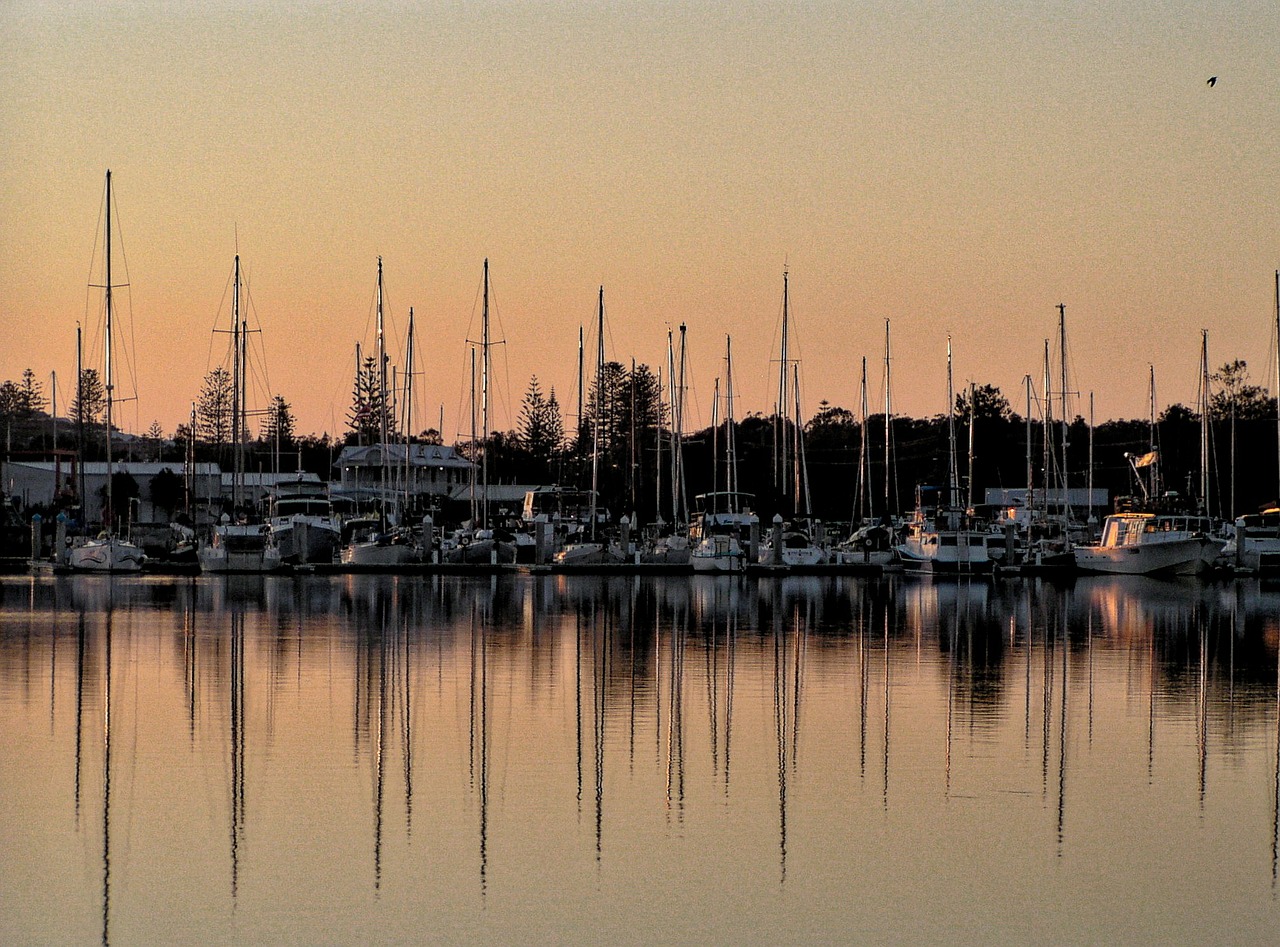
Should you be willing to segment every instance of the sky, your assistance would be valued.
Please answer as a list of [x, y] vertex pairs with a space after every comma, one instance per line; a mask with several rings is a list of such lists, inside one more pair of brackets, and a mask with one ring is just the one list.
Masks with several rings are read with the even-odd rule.
[[245, 271], [254, 356], [252, 406], [282, 394], [304, 433], [344, 430], [357, 342], [372, 350], [377, 259], [382, 257], [391, 360], [400, 366], [410, 306], [417, 326], [416, 416], [451, 439], [469, 427], [469, 339], [479, 340], [481, 267], [489, 259], [493, 291], [492, 427], [513, 428], [531, 375], [575, 412], [579, 326], [586, 326], [588, 373], [593, 362], [597, 291], [604, 286], [607, 358], [666, 368], [668, 329], [687, 324], [690, 427], [706, 423], [731, 334], [738, 414], [773, 411], [784, 270], [806, 415], [824, 401], [857, 409], [862, 357], [868, 360], [871, 411], [882, 410], [885, 321], [891, 321], [894, 412], [928, 417], [946, 410], [946, 336], [952, 336], [955, 385], [996, 384], [1021, 412], [1027, 373], [1041, 391], [1044, 347], [1065, 304], [1071, 412], [1105, 418], [1147, 416], [1149, 363], [1155, 369], [1158, 404], [1195, 403], [1203, 328], [1213, 366], [1242, 357], [1253, 379], [1275, 391], [1274, 274], [1280, 262], [1280, 10], [1272, 0], [1104, 3], [1012, 2], [487, 2], [0, 2], [0, 380], [24, 372], [73, 384], [76, 323], [85, 325], [86, 365], [101, 361], [99, 248], [105, 170], [111, 169], [128, 289], [119, 292], [127, 401], [116, 414], [126, 431], [184, 422], [206, 373], [226, 359], [230, 276], [237, 251]]

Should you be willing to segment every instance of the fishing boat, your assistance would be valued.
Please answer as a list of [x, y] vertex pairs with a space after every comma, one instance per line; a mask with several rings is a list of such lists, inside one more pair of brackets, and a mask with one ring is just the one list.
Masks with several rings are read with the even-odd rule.
[[917, 506], [907, 523], [902, 542], [895, 549], [906, 571], [943, 575], [967, 575], [992, 573], [995, 564], [988, 546], [990, 532], [973, 520], [966, 511], [953, 505], [933, 505], [929, 499], [931, 494], [936, 496], [938, 487], [921, 486], [918, 490]]
[[106, 447], [105, 528], [98, 537], [74, 546], [69, 550], [68, 564], [72, 570], [91, 572], [128, 573], [141, 571], [146, 558], [141, 548], [112, 532], [114, 515], [112, 437], [114, 390], [112, 354], [113, 314], [113, 288], [111, 266], [111, 232], [112, 210], [111, 174], [109, 169], [106, 174], [104, 267], [105, 273], [103, 285], [105, 296], [105, 429]]
[[1077, 568], [1082, 572], [1143, 575], [1156, 574], [1192, 575], [1207, 571], [1222, 551], [1223, 543], [1211, 537], [1211, 520], [1174, 491], [1160, 491], [1159, 449], [1141, 455], [1125, 454], [1142, 494], [1117, 498], [1114, 512], [1105, 518], [1100, 541], [1095, 544], [1076, 546], [1075, 553]]
[[1211, 523], [1208, 517], [1190, 514], [1178, 509], [1177, 496], [1169, 493], [1154, 509], [1125, 508], [1126, 497], [1117, 501], [1119, 511], [1105, 517], [1101, 540], [1096, 544], [1075, 547], [1076, 566], [1082, 572], [1143, 575], [1156, 574], [1193, 575], [1207, 571], [1222, 550], [1222, 544], [1210, 536]]

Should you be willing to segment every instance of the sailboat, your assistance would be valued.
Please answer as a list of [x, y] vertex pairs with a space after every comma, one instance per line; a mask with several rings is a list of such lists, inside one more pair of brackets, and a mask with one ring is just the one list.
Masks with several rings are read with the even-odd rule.
[[[1235, 518], [1233, 535], [1223, 550], [1223, 555], [1237, 570], [1273, 573], [1280, 571], [1280, 357], [1278, 357], [1275, 377], [1277, 418], [1276, 424], [1277, 466], [1276, 502], [1264, 505], [1258, 513], [1243, 515]], [[1275, 274], [1275, 340], [1280, 352], [1280, 269]]]
[[757, 557], [760, 563], [791, 568], [821, 565], [827, 561], [826, 551], [810, 532], [812, 526], [806, 461], [804, 447], [797, 359], [789, 357], [790, 330], [789, 319], [789, 287], [788, 272], [784, 269], [784, 283], [780, 351], [780, 368], [778, 394], [775, 474], [784, 498], [788, 495], [788, 476], [795, 519], [783, 525], [779, 544], [775, 549], [775, 539], [772, 535], [760, 544]]
[[731, 338], [726, 337], [726, 432], [725, 436], [726, 476], [725, 491], [715, 490], [695, 497], [697, 509], [690, 527], [691, 548], [689, 561], [694, 571], [700, 573], [732, 573], [744, 571], [753, 535], [758, 535], [759, 519], [750, 509], [754, 497], [738, 490], [733, 399], [734, 395], [732, 369]]
[[[671, 433], [670, 470], [672, 523], [670, 532], [666, 532], [661, 516], [661, 488], [655, 508], [658, 512], [654, 533], [640, 554], [640, 562], [653, 565], [684, 566], [689, 564], [691, 553], [691, 538], [688, 527], [683, 462], [683, 418], [684, 410], [686, 350], [686, 325], [681, 322], [678, 368], [672, 330], [668, 328], [668, 372], [670, 395]], [[657, 483], [661, 481], [661, 462], [659, 456]], [[661, 440], [660, 433], [657, 440], [660, 456]], [[619, 550], [624, 557], [629, 550]], [[712, 430], [717, 428], [713, 418]]]
[[988, 549], [989, 533], [974, 523], [967, 509], [961, 505], [957, 461], [951, 339], [947, 339], [947, 377], [949, 458], [947, 495], [943, 503], [936, 487], [918, 487], [916, 509], [908, 522], [906, 535], [896, 549], [907, 571], [946, 575], [964, 575], [990, 573], [995, 568]]
[[113, 317], [113, 288], [111, 268], [111, 216], [112, 208], [111, 173], [108, 169], [106, 176], [105, 246], [104, 251], [105, 277], [103, 285], [105, 296], [105, 427], [106, 449], [106, 504], [104, 516], [104, 531], [99, 537], [71, 549], [68, 560], [70, 568], [81, 571], [113, 573], [140, 572], [146, 557], [141, 548], [114, 534], [113, 481], [114, 470], [111, 447], [112, 413], [114, 394], [112, 351]]
[[[409, 531], [400, 527], [389, 528], [387, 514], [390, 445], [387, 418], [388, 393], [386, 379], [386, 367], [387, 361], [384, 330], [383, 279], [382, 260], [379, 256], [376, 311], [379, 366], [380, 443], [379, 448], [381, 466], [378, 529], [366, 535], [356, 536], [340, 550], [340, 561], [345, 565], [368, 566], [398, 566], [420, 559], [420, 552]], [[411, 405], [413, 325], [413, 314], [410, 308], [408, 361], [407, 401]], [[411, 460], [408, 438], [410, 416], [406, 421], [404, 446], [406, 473]]]
[[[860, 409], [860, 459], [854, 510], [855, 527], [847, 539], [838, 545], [833, 553], [838, 563], [871, 565], [883, 567], [891, 563], [894, 556], [894, 537], [890, 527], [886, 501], [886, 513], [883, 521], [877, 521], [873, 514], [870, 485], [871, 468], [869, 451], [867, 365], [863, 356], [861, 366]], [[886, 425], [890, 422], [886, 411]]]
[[246, 332], [240, 316], [241, 284], [240, 256], [236, 254], [234, 263], [232, 306], [232, 402], [234, 455], [232, 489], [232, 515], [223, 513], [222, 520], [213, 527], [209, 541], [198, 548], [200, 570], [212, 573], [257, 573], [277, 571], [284, 565], [268, 524], [240, 518], [244, 484], [244, 441], [243, 420], [245, 416]]
[[596, 382], [597, 404], [593, 419], [592, 480], [590, 507], [590, 519], [587, 535], [568, 543], [552, 557], [557, 566], [579, 566], [621, 562], [621, 554], [610, 549], [603, 535], [599, 535], [597, 531], [601, 519], [599, 495], [602, 407], [604, 396], [604, 294], [602, 285], [598, 293], [597, 326], [597, 378]]
[[[514, 541], [499, 535], [489, 526], [489, 389], [491, 346], [490, 327], [490, 290], [489, 263], [486, 257], [483, 266], [482, 338], [479, 345], [481, 356], [481, 377], [480, 406], [482, 431], [479, 442], [481, 457], [479, 493], [473, 478], [471, 494], [472, 512], [470, 527], [459, 531], [453, 538], [444, 556], [445, 561], [452, 564], [484, 565], [489, 564], [510, 564], [515, 562], [516, 552]], [[475, 372], [473, 346], [471, 375], [472, 393], [472, 448], [473, 460], [476, 447], [475, 411], [476, 403], [474, 386]], [[474, 479], [474, 464], [471, 472]]]

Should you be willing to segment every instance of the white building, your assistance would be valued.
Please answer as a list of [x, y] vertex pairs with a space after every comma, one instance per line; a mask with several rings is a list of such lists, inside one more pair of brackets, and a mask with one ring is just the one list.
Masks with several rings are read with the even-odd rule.
[[422, 496], [445, 497], [453, 493], [458, 486], [468, 484], [474, 465], [450, 447], [440, 445], [410, 444], [406, 466], [406, 444], [376, 444], [367, 446], [344, 446], [334, 466], [338, 469], [340, 486], [345, 493], [355, 496], [367, 491], [372, 495], [382, 488], [384, 456], [387, 467], [386, 484], [388, 490], [401, 494], [406, 493], [404, 478], [408, 477], [408, 494]]
[[[1009, 521], [1025, 527], [1030, 515], [1028, 508], [1028, 489], [1023, 488], [986, 488], [985, 493], [985, 505], [1001, 510], [1000, 522]], [[1083, 521], [1091, 516], [1099, 519], [1109, 511], [1109, 495], [1106, 489], [1069, 488], [1066, 497], [1077, 519]], [[1031, 501], [1035, 509], [1059, 515], [1063, 512], [1063, 492], [1061, 488], [1033, 490]]]
[[[45, 461], [13, 461], [0, 464], [4, 491], [17, 499], [25, 507], [51, 504], [57, 495], [77, 494], [75, 465]], [[180, 512], [186, 507], [183, 500], [174, 511], [158, 508], [151, 495], [152, 478], [166, 469], [182, 482], [186, 465], [180, 462], [139, 462], [117, 461], [112, 466], [115, 473], [126, 473], [137, 482], [139, 495], [136, 523], [168, 523], [171, 512]], [[88, 462], [83, 464], [83, 477], [86, 500], [85, 508], [90, 522], [100, 522], [107, 468], [106, 462]], [[199, 463], [191, 471], [193, 505], [202, 508], [219, 495], [222, 473], [217, 463]]]

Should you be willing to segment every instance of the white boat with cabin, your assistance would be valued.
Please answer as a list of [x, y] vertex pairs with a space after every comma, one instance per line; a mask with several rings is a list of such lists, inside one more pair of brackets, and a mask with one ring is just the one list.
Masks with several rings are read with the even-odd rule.
[[277, 484], [273, 504], [273, 511], [269, 521], [270, 531], [284, 564], [332, 563], [341, 544], [341, 521], [331, 498], [324, 486], [300, 476], [297, 481], [283, 481]]
[[1257, 514], [1248, 514], [1235, 518], [1234, 533], [1223, 549], [1222, 556], [1235, 568], [1251, 572], [1280, 572], [1280, 505], [1267, 507]]
[[759, 517], [749, 509], [754, 499], [751, 494], [734, 491], [718, 491], [695, 496], [697, 508], [690, 527], [690, 549], [689, 562], [695, 573], [739, 573], [744, 571], [748, 561], [753, 533], [758, 535]]
[[1096, 544], [1075, 547], [1076, 568], [1083, 572], [1144, 575], [1155, 574], [1193, 575], [1207, 571], [1221, 552], [1222, 544], [1210, 536], [1211, 523], [1208, 517], [1181, 513], [1134, 509], [1114, 513], [1105, 518], [1101, 540]]

